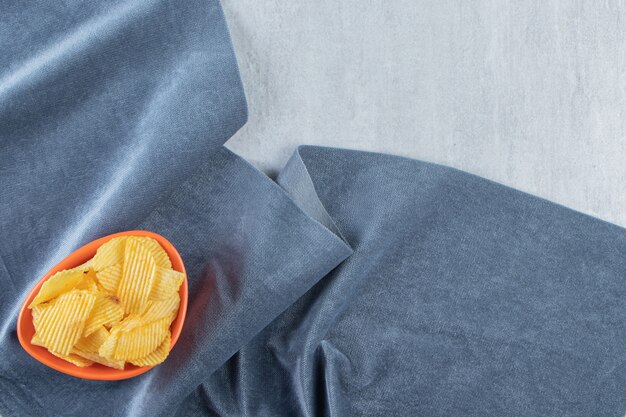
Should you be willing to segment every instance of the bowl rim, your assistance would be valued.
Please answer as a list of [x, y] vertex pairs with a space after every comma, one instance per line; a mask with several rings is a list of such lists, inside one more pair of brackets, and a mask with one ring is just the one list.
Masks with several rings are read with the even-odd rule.
[[150, 237], [156, 240], [167, 253], [171, 260], [173, 269], [186, 275], [179, 289], [181, 301], [177, 316], [169, 327], [172, 335], [170, 346], [170, 351], [179, 339], [185, 319], [188, 302], [188, 284], [186, 270], [182, 259], [176, 248], [162, 235], [146, 230], [129, 230], [108, 235], [89, 242], [68, 255], [52, 268], [32, 287], [21, 306], [17, 322], [17, 333], [20, 344], [29, 355], [41, 363], [60, 372], [82, 379], [111, 381], [131, 378], [149, 371], [155, 366], [139, 367], [128, 363], [123, 371], [95, 363], [87, 367], [79, 367], [53, 355], [45, 347], [35, 346], [30, 343], [34, 330], [31, 311], [28, 307], [45, 281], [58, 271], [75, 267], [80, 265], [95, 255], [96, 250], [106, 242], [116, 237], [123, 236], [137, 236]]

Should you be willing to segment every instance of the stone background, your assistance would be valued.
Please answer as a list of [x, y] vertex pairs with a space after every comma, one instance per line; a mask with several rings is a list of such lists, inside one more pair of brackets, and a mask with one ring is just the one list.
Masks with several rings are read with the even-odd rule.
[[540, 1], [296, 0], [223, 0], [249, 102], [250, 122], [226, 145], [272, 176], [282, 167], [298, 144], [313, 144], [384, 152], [445, 164], [479, 175], [626, 227], [626, 3], [622, 1]]

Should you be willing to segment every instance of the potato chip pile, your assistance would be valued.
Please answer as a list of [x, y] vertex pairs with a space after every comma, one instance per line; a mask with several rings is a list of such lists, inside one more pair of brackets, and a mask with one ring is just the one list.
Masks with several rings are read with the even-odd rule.
[[124, 369], [126, 362], [139, 366], [154, 366], [164, 361], [169, 352], [171, 339], [170, 325], [177, 315], [180, 302], [178, 290], [185, 277], [183, 273], [173, 270], [170, 259], [164, 249], [152, 238], [136, 236], [120, 236], [112, 239], [100, 247], [94, 257], [84, 264], [75, 268], [58, 272], [44, 282], [38, 294], [29, 306], [32, 310], [33, 324], [36, 332], [30, 343], [47, 348], [52, 354], [80, 367], [91, 366], [94, 362], [118, 369]]

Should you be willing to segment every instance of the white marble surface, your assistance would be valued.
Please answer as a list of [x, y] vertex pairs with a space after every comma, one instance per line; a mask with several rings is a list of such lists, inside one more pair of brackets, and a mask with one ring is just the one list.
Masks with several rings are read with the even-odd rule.
[[624, 1], [537, 0], [533, 1], [301, 0], [223, 0], [249, 102], [250, 122], [226, 145], [270, 175], [280, 169], [298, 144], [315, 144], [384, 152], [445, 164], [503, 183], [626, 227], [626, 5]]

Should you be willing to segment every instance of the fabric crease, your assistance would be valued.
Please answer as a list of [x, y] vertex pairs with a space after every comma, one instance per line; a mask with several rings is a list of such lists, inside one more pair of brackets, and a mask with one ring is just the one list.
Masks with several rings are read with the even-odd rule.
[[[626, 409], [626, 305], [626, 230], [490, 181], [440, 165], [381, 154], [308, 146], [299, 146], [275, 182], [222, 145], [248, 121], [247, 104], [222, 9], [217, 0], [184, 1], [4, 2], [0, 22], [0, 226], [4, 238], [0, 240], [0, 414], [4, 416], [307, 416], [623, 416]], [[79, 246], [109, 233], [142, 228], [165, 235], [180, 251], [188, 272], [189, 304], [183, 334], [165, 362], [139, 377], [113, 382], [79, 380], [48, 368], [28, 356], [18, 342], [15, 329], [18, 309], [24, 296], [45, 271]]]

